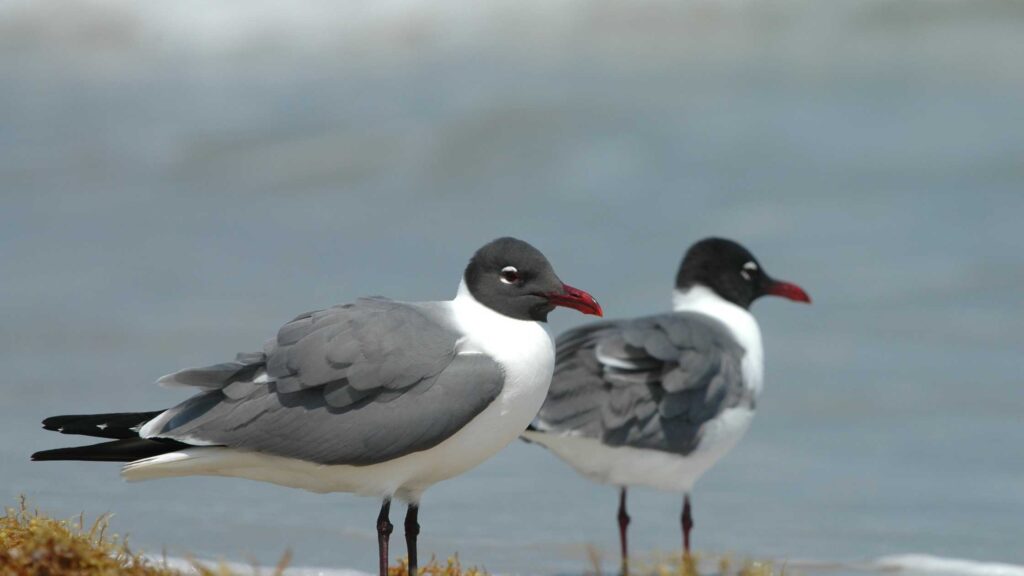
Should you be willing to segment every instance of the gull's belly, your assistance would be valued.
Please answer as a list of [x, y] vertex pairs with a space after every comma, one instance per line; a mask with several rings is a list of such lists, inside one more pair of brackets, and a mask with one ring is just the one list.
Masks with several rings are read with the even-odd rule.
[[570, 465], [579, 473], [595, 481], [620, 486], [644, 486], [667, 491], [690, 492], [696, 481], [740, 440], [750, 425], [754, 412], [746, 408], [734, 408], [725, 411], [706, 425], [705, 432], [696, 450], [686, 456], [664, 451], [623, 446], [616, 447], [605, 445], [597, 439], [574, 435], [530, 431], [522, 435], [527, 439], [545, 446]]

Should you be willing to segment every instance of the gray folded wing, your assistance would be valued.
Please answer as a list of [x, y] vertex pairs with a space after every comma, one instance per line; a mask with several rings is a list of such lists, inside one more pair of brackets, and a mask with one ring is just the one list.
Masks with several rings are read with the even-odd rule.
[[753, 407], [754, 399], [743, 383], [741, 367], [744, 351], [720, 322], [702, 314], [679, 312], [624, 321], [596, 323], [569, 331], [558, 338], [555, 370], [549, 393], [534, 425], [541, 430], [576, 434], [601, 440], [606, 445], [654, 449], [686, 455], [696, 449], [705, 425], [728, 408], [739, 406]]
[[449, 327], [437, 305], [401, 303], [383, 299], [362, 299], [352, 303], [302, 315], [285, 325], [262, 353], [240, 354], [235, 362], [179, 372], [161, 379], [164, 384], [197, 386], [205, 391], [160, 415], [143, 429], [146, 436], [168, 438], [199, 445], [223, 445], [327, 464], [368, 465], [433, 447], [459, 430], [490, 404], [500, 393], [504, 378], [501, 369], [488, 355], [455, 353], [459, 334]]

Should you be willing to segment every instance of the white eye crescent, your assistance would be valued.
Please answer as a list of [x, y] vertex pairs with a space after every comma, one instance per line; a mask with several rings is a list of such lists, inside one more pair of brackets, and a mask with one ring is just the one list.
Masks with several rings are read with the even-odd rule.
[[751, 281], [752, 277], [750, 272], [758, 270], [758, 266], [754, 261], [749, 261], [744, 264], [740, 273], [743, 278], [748, 281]]
[[519, 274], [517, 269], [513, 266], [506, 266], [501, 270], [500, 277], [501, 282], [508, 284], [516, 284], [519, 280]]

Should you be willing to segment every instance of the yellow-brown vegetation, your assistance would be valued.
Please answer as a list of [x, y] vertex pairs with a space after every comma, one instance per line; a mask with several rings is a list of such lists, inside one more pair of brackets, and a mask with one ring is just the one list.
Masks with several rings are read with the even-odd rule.
[[[84, 515], [68, 520], [54, 519], [28, 507], [23, 498], [18, 507], [7, 507], [0, 519], [0, 576], [183, 576], [182, 572], [131, 550], [125, 539], [109, 532], [109, 516], [104, 515], [87, 524]], [[785, 571], [776, 572], [770, 563], [747, 561], [736, 565], [727, 557], [703, 563], [699, 557], [693, 556], [683, 559], [676, 555], [662, 555], [647, 560], [631, 559], [631, 576], [700, 576], [700, 569], [716, 568], [712, 572], [721, 576], [784, 576]], [[442, 562], [433, 559], [419, 568], [418, 576], [489, 576], [486, 570], [476, 567], [464, 567], [455, 554]], [[201, 576], [239, 576], [224, 565], [214, 567], [192, 562], [192, 573]], [[401, 558], [398, 564], [389, 568], [389, 576], [409, 576], [406, 558]], [[270, 575], [282, 576], [290, 560], [290, 554], [286, 552]], [[591, 549], [592, 576], [602, 576], [597, 550]], [[254, 567], [248, 574], [261, 574]]]
[[[419, 567], [417, 572], [418, 576], [490, 576], [486, 571], [477, 567], [464, 568], [459, 560], [458, 555], [453, 555], [443, 564], [433, 558], [424, 566]], [[399, 563], [394, 566], [390, 566], [388, 572], [388, 576], [409, 576], [407, 558], [399, 558]]]
[[[700, 576], [708, 574], [719, 576], [786, 576], [786, 570], [776, 570], [772, 563], [747, 559], [737, 563], [729, 556], [703, 558], [698, 554], [684, 555], [678, 554], [654, 554], [649, 556], [635, 556], [630, 558], [629, 572], [630, 576]], [[590, 548], [589, 553], [591, 567], [587, 576], [618, 576], [619, 569], [607, 575], [602, 571], [600, 561], [601, 553], [595, 548]]]
[[56, 520], [29, 509], [23, 499], [17, 508], [6, 508], [0, 520], [0, 574], [23, 576], [180, 576], [177, 572], [157, 565], [130, 550], [124, 540], [115, 535], [108, 534], [109, 518], [103, 515], [87, 526], [83, 515], [74, 520]]

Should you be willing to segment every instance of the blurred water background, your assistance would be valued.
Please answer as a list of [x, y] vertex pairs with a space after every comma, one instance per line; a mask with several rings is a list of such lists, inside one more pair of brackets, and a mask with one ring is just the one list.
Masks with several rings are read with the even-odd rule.
[[[694, 497], [697, 549], [752, 557], [853, 562], [905, 551], [1024, 564], [1024, 336], [1024, 191], [1024, 3], [1000, 0], [732, 1], [491, 0], [487, 2], [400, 0], [365, 2], [6, 0], [0, 3], [0, 400], [0, 500], [11, 505], [20, 493], [54, 515], [110, 512], [135, 545], [151, 552], [274, 563], [286, 547], [295, 551], [295, 565], [374, 567], [377, 502], [346, 495], [317, 495], [244, 481], [196, 478], [126, 485], [114, 465], [28, 462], [29, 453], [74, 439], [42, 432], [39, 420], [58, 413], [162, 408], [185, 397], [151, 382], [177, 368], [214, 363], [255, 348], [296, 313], [374, 293], [404, 299], [448, 299], [473, 248], [499, 235], [519, 235], [544, 250], [566, 281], [594, 292], [612, 317], [666, 310], [675, 269], [686, 245], [707, 234], [726, 235], [747, 243], [771, 274], [803, 284], [816, 300], [811, 308], [767, 300], [754, 306], [766, 339], [767, 383], [755, 424], [743, 443], [699, 483]], [[464, 562], [507, 573], [581, 573], [590, 543], [616, 566], [615, 490], [586, 482], [542, 449], [517, 443], [471, 473], [430, 490], [423, 501], [421, 555], [461, 553]], [[635, 489], [631, 540], [638, 551], [677, 549], [679, 497]], [[565, 312], [552, 315], [554, 334], [585, 319]]]

